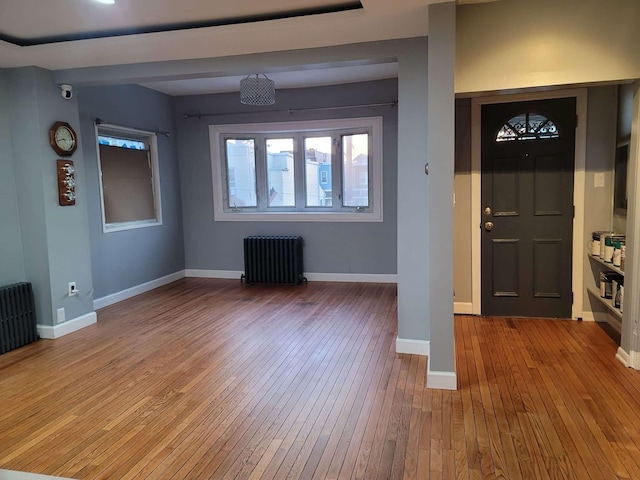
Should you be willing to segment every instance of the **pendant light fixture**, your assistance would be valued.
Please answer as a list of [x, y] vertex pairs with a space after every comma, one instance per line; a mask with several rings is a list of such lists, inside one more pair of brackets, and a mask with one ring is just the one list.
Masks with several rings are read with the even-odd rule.
[[270, 79], [264, 74], [251, 74], [240, 81], [240, 100], [242, 104], [249, 105], [273, 105], [275, 102], [275, 86], [274, 81]]

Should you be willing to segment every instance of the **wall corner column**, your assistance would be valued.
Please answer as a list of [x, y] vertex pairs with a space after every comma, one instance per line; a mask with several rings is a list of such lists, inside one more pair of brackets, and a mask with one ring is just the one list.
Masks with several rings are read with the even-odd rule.
[[428, 39], [424, 37], [413, 39], [407, 43], [398, 56], [399, 64], [398, 93], [398, 168], [397, 226], [398, 324], [397, 353], [429, 355], [429, 278], [428, 217], [429, 201], [427, 191], [427, 177], [424, 172], [424, 166], [427, 160], [426, 144], [425, 140], [427, 128]]
[[638, 285], [640, 281], [640, 223], [640, 176], [640, 81], [636, 81], [634, 88], [632, 126], [629, 157], [628, 186], [629, 198], [627, 216], [627, 245], [633, 247], [627, 250], [623, 323], [621, 335], [621, 349], [628, 354], [628, 366], [640, 370], [640, 289]]
[[429, 171], [427, 182], [428, 205], [433, 206], [428, 209], [428, 243], [429, 248], [428, 265], [429, 287], [430, 351], [429, 366], [427, 376], [427, 388], [456, 390], [456, 385], [453, 300], [453, 196], [455, 153], [455, 96], [454, 92], [455, 70], [456, 6], [454, 2], [429, 5], [428, 83], [427, 90], [428, 105], [427, 156]]

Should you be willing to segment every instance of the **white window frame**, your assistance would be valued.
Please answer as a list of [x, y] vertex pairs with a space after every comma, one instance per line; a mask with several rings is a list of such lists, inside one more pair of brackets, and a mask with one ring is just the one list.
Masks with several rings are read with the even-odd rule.
[[[95, 126], [95, 139], [98, 163], [99, 185], [102, 219], [102, 229], [103, 233], [107, 233], [162, 225], [162, 216], [160, 182], [157, 141], [157, 133], [104, 123]], [[154, 198], [155, 219], [143, 220], [115, 223], [107, 223], [105, 209], [102, 176], [102, 168], [100, 156], [100, 148], [98, 140], [98, 135], [105, 136], [127, 138], [142, 141], [149, 145], [149, 155], [152, 178], [152, 187]]]
[[[209, 126], [214, 203], [214, 221], [220, 221], [336, 222], [383, 222], [383, 161], [382, 156], [383, 146], [382, 117], [363, 117], [323, 120], [290, 122], [214, 125]], [[296, 211], [257, 211], [253, 209], [245, 209], [239, 211], [225, 209], [226, 176], [225, 147], [224, 139], [230, 136], [236, 136], [285, 134], [293, 131], [304, 134], [332, 130], [344, 130], [346, 129], [370, 129], [371, 133], [369, 158], [370, 166], [370, 207], [363, 211], [353, 208], [329, 211], [320, 207], [309, 207], [301, 208]], [[341, 182], [332, 178], [333, 189], [339, 186], [341, 191]], [[340, 154], [331, 161], [342, 163], [342, 158]], [[303, 186], [302, 172], [300, 172], [299, 186]]]

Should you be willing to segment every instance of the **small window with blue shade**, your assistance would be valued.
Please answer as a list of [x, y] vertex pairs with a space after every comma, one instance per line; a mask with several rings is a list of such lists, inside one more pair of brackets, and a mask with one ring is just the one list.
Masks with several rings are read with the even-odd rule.
[[111, 146], [130, 149], [137, 150], [148, 150], [147, 145], [142, 141], [124, 138], [120, 138], [100, 135], [98, 137], [98, 144], [101, 145]]

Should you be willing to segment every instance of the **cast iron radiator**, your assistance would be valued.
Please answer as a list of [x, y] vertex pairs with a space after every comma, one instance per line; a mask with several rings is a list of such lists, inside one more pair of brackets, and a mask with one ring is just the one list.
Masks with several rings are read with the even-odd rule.
[[244, 238], [244, 257], [245, 271], [240, 280], [247, 284], [256, 283], [288, 284], [295, 285], [307, 280], [304, 276], [302, 246], [303, 248], [303, 239], [299, 236], [252, 236]]
[[35, 307], [32, 285], [29, 283], [18, 283], [16, 284], [0, 287], [0, 354], [4, 353], [35, 341], [39, 338], [37, 333]]

